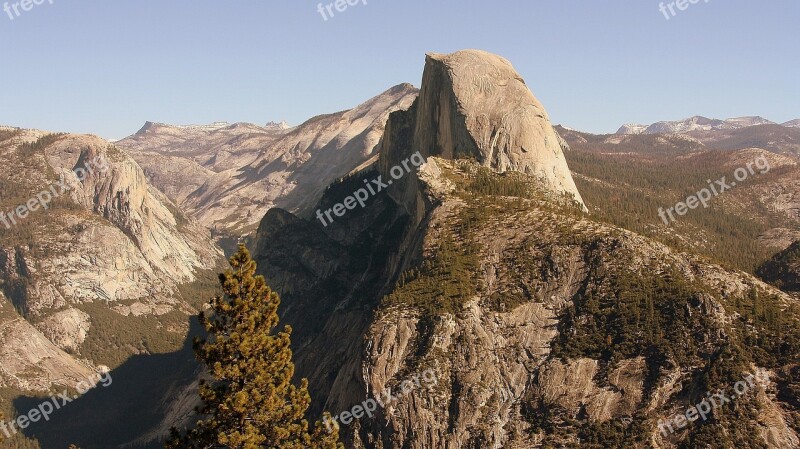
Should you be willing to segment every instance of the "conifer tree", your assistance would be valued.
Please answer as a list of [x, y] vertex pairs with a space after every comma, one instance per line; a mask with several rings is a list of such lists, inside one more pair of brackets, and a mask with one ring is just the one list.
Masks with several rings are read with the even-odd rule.
[[302, 379], [299, 386], [293, 385], [294, 367], [290, 345], [291, 328], [287, 325], [281, 332], [273, 332], [279, 321], [277, 311], [281, 299], [266, 284], [263, 276], [255, 276], [256, 265], [244, 245], [240, 245], [238, 253], [229, 259], [231, 268], [219, 276], [224, 294], [211, 300], [209, 313], [200, 313], [200, 320], [209, 335], [205, 339], [197, 338], [195, 342], [195, 354], [207, 368], [210, 380], [201, 382], [200, 393], [202, 404], [198, 409], [201, 418], [194, 428], [182, 435], [174, 428], [165, 446], [168, 449], [255, 449], [266, 448], [289, 449], [343, 449], [338, 440], [338, 428], [329, 433], [319, 421], [312, 432], [304, 417], [310, 404], [307, 379]]

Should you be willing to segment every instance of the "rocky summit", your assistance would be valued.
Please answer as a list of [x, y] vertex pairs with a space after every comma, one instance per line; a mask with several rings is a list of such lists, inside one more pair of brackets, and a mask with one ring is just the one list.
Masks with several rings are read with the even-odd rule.
[[[260, 270], [284, 299], [283, 319], [293, 326], [298, 374], [309, 379], [315, 414], [327, 410], [340, 419], [347, 448], [525, 448], [581, 447], [588, 440], [600, 447], [699, 447], [711, 440], [754, 447], [793, 448], [799, 445], [796, 407], [783, 399], [797, 386], [796, 365], [800, 332], [793, 295], [742, 271], [727, 268], [589, 216], [564, 159], [565, 144], [552, 127], [545, 112], [507, 61], [489, 53], [469, 50], [448, 55], [428, 54], [419, 97], [407, 110], [392, 113], [382, 135], [379, 162], [331, 185], [317, 207], [325, 209], [378, 175], [388, 179], [392, 168], [419, 151], [428, 162], [413, 176], [401, 180], [328, 227], [272, 208], [261, 222], [253, 248]], [[702, 402], [707, 393], [731, 389], [748, 374], [761, 381], [708, 426], [677, 425], [690, 405]], [[388, 390], [407, 393], [359, 420], [342, 413]], [[437, 382], [407, 391], [403, 386], [415, 373], [435, 371]]]
[[[582, 200], [573, 181], [563, 154], [569, 147], [554, 129], [545, 110], [510, 63], [502, 57], [478, 50], [466, 50], [447, 55], [431, 53], [427, 55], [420, 93], [409, 118], [395, 118], [390, 127], [405, 127], [413, 136], [413, 142], [399, 142], [400, 149], [390, 138], [383, 141], [381, 171], [385, 172], [398, 162], [398, 153], [403, 154], [409, 149], [401, 147], [410, 143], [413, 152], [450, 159], [460, 157], [474, 157], [480, 164], [497, 172], [515, 171], [531, 175], [540, 179], [548, 189], [556, 193], [569, 195], [582, 205]], [[392, 129], [395, 134], [403, 131]]]

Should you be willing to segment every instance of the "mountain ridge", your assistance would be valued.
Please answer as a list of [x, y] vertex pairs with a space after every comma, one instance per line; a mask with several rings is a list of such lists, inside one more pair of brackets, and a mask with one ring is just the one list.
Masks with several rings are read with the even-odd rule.
[[[327, 227], [274, 208], [262, 220], [252, 249], [260, 270], [283, 297], [282, 319], [293, 327], [297, 372], [310, 381], [314, 413], [330, 409], [334, 414], [401, 382], [411, 374], [432, 368], [440, 379], [435, 388], [412, 391], [384, 410], [343, 430], [347, 443], [358, 448], [571, 447], [590, 441], [610, 447], [644, 447], [647, 441], [665, 449], [702, 443], [705, 430], [690, 429], [679, 434], [661, 434], [656, 423], [679, 412], [693, 391], [716, 391], [744, 370], [767, 371], [777, 379], [768, 388], [781, 390], [787, 381], [780, 373], [791, 358], [770, 359], [734, 343], [750, 324], [767, 333], [767, 325], [741, 306], [755, 290], [771, 310], [792, 310], [792, 298], [748, 274], [712, 264], [708, 260], [677, 251], [632, 232], [594, 220], [573, 203], [561, 203], [551, 195], [562, 190], [551, 180], [514, 170], [526, 165], [513, 157], [494, 159], [493, 145], [483, 146], [481, 130], [491, 130], [492, 105], [478, 101], [452, 101], [453, 90], [437, 56], [428, 58], [419, 99], [406, 111], [393, 112], [386, 127], [378, 164], [330, 186], [322, 202], [328, 205], [415, 151], [424, 149], [428, 161], [419, 171]], [[713, 436], [755, 447], [765, 441], [768, 448], [795, 447], [798, 441], [792, 406], [760, 390], [744, 400], [742, 408], [757, 410], [753, 419], [735, 410]], [[504, 73], [505, 61], [495, 56], [472, 52], [464, 59], [478, 63], [454, 64], [454, 74], [475, 96], [495, 86], [479, 76], [488, 64], [494, 73]], [[647, 323], [627, 326], [624, 321], [647, 317]], [[484, 114], [487, 120], [470, 125], [470, 118]], [[771, 328], [769, 340], [785, 338]], [[704, 380], [703, 372], [715, 372], [714, 381]], [[696, 337], [697, 345], [687, 345], [686, 335]], [[603, 322], [621, 315], [622, 322]], [[563, 148], [557, 138], [548, 143]], [[517, 128], [503, 130], [513, 136]]]
[[713, 119], [702, 116], [695, 116], [684, 119], [672, 121], [660, 121], [649, 125], [635, 124], [627, 124], [623, 125], [617, 130], [616, 134], [678, 134], [696, 131], [729, 130], [761, 125], [776, 125], [777, 123], [759, 116], [752, 116], [736, 117], [723, 120], [719, 119]]
[[210, 131], [173, 128], [161, 128], [160, 133], [133, 135], [116, 143], [127, 151], [144, 167], [149, 179], [185, 210], [208, 228], [222, 232], [249, 233], [272, 206], [279, 206], [304, 214], [318, 200], [325, 186], [376, 157], [374, 151], [390, 112], [408, 107], [417, 95], [417, 89], [407, 83], [401, 83], [349, 110], [315, 116], [294, 127], [280, 125], [263, 127], [247, 124], [220, 126]]

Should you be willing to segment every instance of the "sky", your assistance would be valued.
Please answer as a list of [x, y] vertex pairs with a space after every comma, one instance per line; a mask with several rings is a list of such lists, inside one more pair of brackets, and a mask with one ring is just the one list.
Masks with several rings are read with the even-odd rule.
[[778, 122], [800, 118], [800, 31], [800, 0], [700, 0], [681, 9], [659, 11], [659, 0], [459, 0], [362, 0], [325, 18], [318, 10], [319, 1], [295, 0], [169, 0], [42, 0], [25, 11], [19, 1], [0, 2], [0, 45], [0, 124], [53, 131], [89, 133], [116, 140], [136, 132], [147, 120], [175, 124], [198, 124], [218, 121], [262, 123], [285, 120], [294, 125], [316, 115], [348, 109], [403, 81], [419, 86], [426, 52], [447, 53], [468, 48], [484, 49], [508, 58], [545, 107], [554, 123], [594, 133], [611, 133], [624, 123], [649, 123], [698, 115], [720, 118], [757, 114]]

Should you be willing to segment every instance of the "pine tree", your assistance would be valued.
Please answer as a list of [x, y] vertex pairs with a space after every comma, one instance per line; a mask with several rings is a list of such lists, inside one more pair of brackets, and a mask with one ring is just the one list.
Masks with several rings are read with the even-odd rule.
[[194, 428], [182, 435], [174, 428], [165, 446], [168, 449], [257, 449], [264, 448], [287, 449], [343, 449], [338, 440], [338, 428], [329, 433], [319, 421], [312, 432], [304, 417], [310, 404], [307, 379], [302, 379], [299, 386], [292, 384], [294, 368], [290, 346], [291, 327], [287, 325], [282, 332], [273, 332], [279, 321], [277, 311], [281, 299], [266, 284], [263, 276], [255, 276], [256, 264], [243, 244], [239, 250], [230, 260], [231, 268], [219, 276], [225, 297], [218, 296], [211, 300], [209, 313], [200, 313], [200, 320], [208, 334], [206, 339], [195, 339], [195, 354], [208, 370], [211, 380], [201, 382], [200, 393], [202, 404], [198, 409], [201, 419]]

